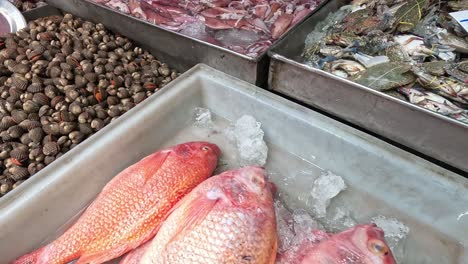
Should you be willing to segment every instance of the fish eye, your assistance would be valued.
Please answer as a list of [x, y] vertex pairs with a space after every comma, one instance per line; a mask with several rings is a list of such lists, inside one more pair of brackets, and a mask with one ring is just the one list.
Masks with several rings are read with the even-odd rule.
[[202, 149], [204, 151], [206, 151], [210, 150], [210, 147], [206, 146], [203, 146]]
[[373, 239], [368, 242], [368, 249], [373, 253], [378, 256], [384, 256], [389, 254], [389, 250], [387, 246], [383, 241]]

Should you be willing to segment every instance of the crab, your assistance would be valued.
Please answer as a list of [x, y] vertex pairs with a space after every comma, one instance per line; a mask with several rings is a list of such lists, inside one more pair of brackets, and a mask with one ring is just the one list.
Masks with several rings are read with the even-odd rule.
[[383, 63], [373, 66], [362, 72], [356, 75], [352, 80], [358, 83], [376, 90], [383, 91], [392, 89], [406, 85], [415, 81], [414, 75], [410, 72], [411, 66], [406, 64], [393, 62], [389, 62], [387, 63]]

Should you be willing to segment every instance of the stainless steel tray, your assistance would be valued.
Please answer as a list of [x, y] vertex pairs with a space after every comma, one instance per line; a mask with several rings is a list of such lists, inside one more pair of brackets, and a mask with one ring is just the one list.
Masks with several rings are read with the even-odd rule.
[[[222, 132], [230, 120], [235, 120], [244, 114], [252, 115], [261, 122], [270, 151], [266, 167], [288, 206], [309, 208], [303, 200], [310, 192], [311, 181], [325, 169], [343, 177], [349, 188], [333, 202], [345, 204], [351, 209], [359, 222], [366, 222], [377, 214], [396, 217], [410, 227], [410, 235], [407, 245], [404, 263], [418, 264], [427, 263], [468, 263], [468, 215], [468, 180], [361, 132], [273, 94], [203, 65], [197, 65], [161, 90], [158, 95], [151, 97], [69, 152], [0, 200], [0, 255], [4, 263], [52, 239], [63, 226], [92, 200], [109, 180], [121, 170], [159, 148], [190, 140], [207, 140], [218, 144], [223, 151], [222, 162], [229, 164], [222, 169], [233, 167], [234, 147], [227, 142]], [[214, 131], [193, 126], [193, 112], [195, 107], [207, 107], [215, 113]]]
[[[252, 58], [218, 46], [165, 29], [161, 27], [133, 17], [125, 14], [119, 13], [109, 8], [87, 0], [46, 0], [49, 4], [71, 13], [92, 21], [102, 23], [114, 31], [131, 38], [138, 42], [142, 46], [146, 46], [151, 43], [150, 47], [145, 47], [153, 50], [155, 55], [162, 60], [170, 62], [175, 62], [171, 65], [181, 72], [185, 71], [192, 67], [198, 63], [203, 63], [239, 78], [253, 84], [266, 87], [267, 81], [268, 65], [269, 59], [266, 53], [260, 54], [257, 58]], [[309, 16], [315, 12], [314, 10]]]
[[323, 20], [330, 12], [335, 12], [348, 1], [336, 0], [328, 3], [302, 24], [297, 27], [274, 47], [268, 52], [271, 59], [269, 81], [269, 89], [291, 97], [307, 104], [325, 111], [410, 148], [462, 170], [468, 173], [468, 125], [443, 116], [409, 103], [397, 99], [372, 89], [335, 76], [326, 72], [298, 62], [298, 58], [303, 50], [305, 39], [319, 21]]

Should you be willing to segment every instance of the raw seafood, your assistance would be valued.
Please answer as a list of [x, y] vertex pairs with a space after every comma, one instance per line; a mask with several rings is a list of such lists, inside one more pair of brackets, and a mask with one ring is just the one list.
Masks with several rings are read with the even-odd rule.
[[178, 76], [176, 72], [128, 39], [112, 33], [101, 24], [97, 24], [74, 17], [69, 13], [62, 16], [45, 17], [29, 22], [27, 27], [14, 34], [9, 34], [0, 40], [0, 192], [0, 196], [5, 195], [42, 169], [150, 96]]
[[[158, 25], [164, 28], [182, 33], [232, 50], [252, 57], [256, 57], [263, 52], [286, 32], [308, 15], [320, 4], [321, 0], [305, 0], [297, 1], [287, 0], [283, 1], [273, 0], [244, 0], [240, 1], [220, 0], [178, 0], [174, 1], [166, 0], [93, 0], [95, 2]], [[192, 24], [198, 25], [187, 30]], [[225, 30], [229, 36], [224, 34]]]
[[368, 225], [359, 225], [338, 234], [328, 234], [322, 231], [316, 230], [312, 232], [300, 243], [279, 256], [276, 263], [281, 264], [318, 264], [341, 263], [358, 263], [381, 264], [394, 264], [396, 263], [390, 250], [384, 238], [384, 232], [374, 224]]
[[[461, 122], [468, 123], [466, 116], [468, 109], [468, 75], [460, 66], [466, 63], [468, 51], [468, 35], [448, 13], [458, 9], [466, 4], [459, 5], [460, 1], [449, 1], [443, 2], [427, 0], [395, 1], [386, 1], [370, 0], [368, 1], [354, 1], [349, 5], [345, 5], [316, 25], [315, 29], [307, 36], [302, 54], [305, 63], [328, 72], [417, 105], [432, 111], [448, 116]], [[407, 92], [415, 87], [429, 99], [415, 102], [413, 95], [419, 92]], [[447, 98], [448, 106], [438, 105], [441, 100], [437, 95]], [[454, 109], [459, 113], [446, 114]], [[427, 95], [424, 90], [431, 91]]]
[[207, 180], [198, 186], [180, 202], [176, 205], [174, 210], [164, 223], [143, 257], [141, 263], [169, 263], [173, 264], [194, 263], [214, 264], [221, 263], [244, 263], [273, 264], [275, 259], [277, 244], [275, 217], [272, 194], [263, 169], [258, 167], [246, 167], [236, 170], [228, 171]]
[[53, 264], [66, 263], [79, 257], [77, 264], [90, 263], [102, 263], [120, 256], [144, 243], [155, 235], [160, 225], [173, 205], [198, 184], [210, 176], [216, 167], [220, 151], [216, 145], [204, 142], [190, 142], [157, 152], [148, 156], [120, 173], [104, 187], [102, 191], [73, 226], [55, 241], [15, 261], [14, 264]]

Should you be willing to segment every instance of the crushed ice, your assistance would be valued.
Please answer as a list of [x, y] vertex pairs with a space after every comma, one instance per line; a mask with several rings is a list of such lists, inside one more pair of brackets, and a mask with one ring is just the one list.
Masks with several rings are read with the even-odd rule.
[[268, 147], [263, 139], [264, 133], [261, 127], [261, 123], [257, 122], [255, 118], [249, 115], [245, 115], [229, 126], [224, 132], [227, 138], [236, 145], [238, 154], [239, 162], [241, 166], [255, 165], [258, 166], [264, 166], [266, 163], [268, 151]]
[[212, 128], [213, 126], [213, 124], [211, 112], [209, 109], [198, 107], [196, 107], [194, 111], [194, 125], [198, 127], [207, 128]]
[[326, 217], [327, 209], [330, 203], [331, 199], [335, 197], [342, 191], [346, 189], [346, 185], [342, 177], [335, 175], [330, 172], [325, 172], [314, 181], [313, 186], [311, 192], [311, 202], [310, 202], [314, 215], [319, 218], [323, 218]]
[[408, 227], [397, 219], [380, 215], [375, 217], [370, 220], [374, 223], [384, 231], [385, 239], [397, 261], [403, 259], [404, 255], [404, 250], [406, 239], [410, 231], [409, 227]]

